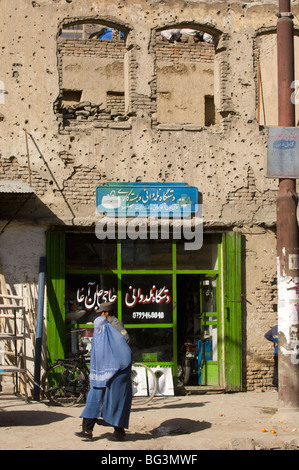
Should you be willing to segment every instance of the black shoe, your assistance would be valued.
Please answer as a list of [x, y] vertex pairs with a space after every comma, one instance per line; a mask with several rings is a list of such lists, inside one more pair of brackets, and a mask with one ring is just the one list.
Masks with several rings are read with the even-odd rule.
[[92, 433], [82, 431], [80, 432], [75, 432], [75, 435], [78, 437], [82, 438], [86, 440], [90, 440], [90, 442], [93, 438]]
[[109, 439], [111, 441], [124, 441], [125, 439], [125, 431], [121, 431], [115, 430], [113, 434]]
[[101, 418], [97, 418], [96, 420], [96, 424], [102, 426], [111, 427], [111, 425], [107, 423]]

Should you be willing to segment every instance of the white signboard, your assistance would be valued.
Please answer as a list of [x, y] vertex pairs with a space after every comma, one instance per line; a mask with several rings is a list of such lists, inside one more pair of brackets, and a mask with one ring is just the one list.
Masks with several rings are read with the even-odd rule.
[[270, 127], [268, 131], [268, 141], [267, 164], [267, 177], [280, 178], [299, 178], [299, 127]]

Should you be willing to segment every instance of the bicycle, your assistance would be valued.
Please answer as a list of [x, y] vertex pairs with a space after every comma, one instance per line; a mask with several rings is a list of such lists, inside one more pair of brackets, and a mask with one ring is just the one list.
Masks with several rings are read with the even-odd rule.
[[[67, 407], [76, 405], [83, 402], [89, 390], [89, 374], [88, 363], [85, 358], [88, 351], [83, 350], [75, 352], [73, 358], [58, 359], [46, 370], [42, 378], [42, 391], [51, 404]], [[143, 384], [146, 388], [147, 397], [134, 397], [133, 404], [146, 404], [150, 402], [156, 394], [158, 386], [157, 378], [151, 368], [142, 363], [134, 362], [131, 375], [132, 389], [138, 389], [140, 377], [135, 368], [143, 368], [143, 378], [145, 377]]]

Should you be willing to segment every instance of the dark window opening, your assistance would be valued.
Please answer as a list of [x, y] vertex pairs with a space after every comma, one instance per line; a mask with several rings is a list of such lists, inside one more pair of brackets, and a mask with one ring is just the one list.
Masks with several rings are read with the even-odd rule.
[[156, 41], [155, 45], [157, 84], [157, 111], [156, 116], [157, 124], [189, 124], [197, 126], [210, 126], [216, 123], [218, 114], [217, 115], [214, 100], [215, 74], [214, 67], [217, 38], [201, 29], [198, 25], [198, 29], [186, 28], [175, 28], [156, 31]]
[[83, 90], [62, 90], [62, 95], [61, 100], [62, 106], [67, 108], [68, 107], [81, 101], [82, 91]]
[[207, 127], [212, 125], [215, 124], [215, 109], [214, 96], [205, 95], [205, 126], [207, 126]]
[[63, 26], [58, 39], [58, 64], [60, 92], [53, 109], [60, 115], [60, 128], [66, 130], [68, 126], [79, 127], [86, 126], [101, 127], [103, 121], [125, 121], [129, 119], [126, 107], [125, 92], [125, 67], [124, 62], [126, 51], [125, 44], [126, 32], [114, 27], [97, 23], [83, 23]]

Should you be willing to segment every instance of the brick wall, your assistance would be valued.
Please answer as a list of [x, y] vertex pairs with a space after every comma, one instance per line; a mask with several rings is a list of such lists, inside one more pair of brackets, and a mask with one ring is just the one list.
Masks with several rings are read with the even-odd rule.
[[[126, 53], [126, 49], [124, 41], [98, 40], [66, 39], [60, 38], [58, 41], [58, 61], [59, 81], [60, 89], [62, 90], [63, 77], [62, 60], [64, 56], [73, 57], [98, 57], [100, 62], [103, 59], [111, 59], [123, 62]], [[191, 67], [196, 63], [205, 63], [210, 65], [212, 70], [215, 56], [215, 45], [204, 42], [193, 43], [177, 43], [173, 44], [165, 41], [158, 40], [154, 40], [152, 52], [147, 52], [154, 55], [154, 59], [157, 63], [166, 62], [170, 65], [184, 63]], [[60, 100], [57, 101], [56, 110], [57, 114], [60, 120], [61, 129], [68, 130], [69, 125], [73, 126], [72, 130], [76, 130], [75, 125], [79, 131], [82, 126], [82, 121], [98, 120], [103, 121], [110, 121], [115, 119], [115, 115], [117, 115], [117, 120], [127, 120], [128, 118], [125, 113], [125, 97], [122, 99], [114, 97], [110, 94], [107, 98], [106, 105], [107, 110], [103, 109], [89, 114], [86, 112], [81, 113], [79, 118], [74, 115], [73, 109], [65, 111], [61, 109]], [[128, 78], [130, 93], [130, 103], [131, 115], [139, 109], [142, 109], [151, 115], [157, 111], [157, 79], [153, 80], [151, 86], [151, 95], [136, 93], [137, 85], [138, 61], [133, 53], [129, 53], [129, 59]], [[74, 119], [81, 121], [79, 126], [77, 126], [78, 122], [74, 123]], [[97, 103], [88, 103], [88, 105], [92, 104], [97, 105]], [[99, 82], [101, 78], [99, 75]]]
[[108, 40], [98, 40], [66, 39], [60, 38], [58, 41], [58, 53], [59, 55], [63, 54], [68, 55], [78, 56], [78, 57], [82, 55], [86, 56], [93, 56], [95, 55], [101, 58], [114, 58], [119, 60], [123, 60], [125, 52], [126, 51], [124, 41]]
[[20, 164], [15, 156], [11, 156], [8, 158], [0, 158], [0, 178], [4, 180], [21, 180], [29, 184], [31, 179], [32, 188], [34, 186], [35, 191], [38, 196], [42, 196], [46, 193], [47, 189], [48, 182], [47, 177], [43, 178], [39, 172], [31, 169], [29, 175], [29, 169], [28, 164]]
[[[44, 160], [30, 138], [31, 182], [41, 204], [48, 208], [50, 222], [36, 211], [30, 220], [43, 224], [63, 224], [72, 228], [91, 227], [95, 220], [95, 186], [110, 181], [138, 181], [185, 182], [198, 187], [204, 198], [204, 222], [206, 230], [241, 230], [249, 246], [243, 257], [244, 286], [243, 333], [245, 382], [248, 388], [269, 387], [272, 379], [272, 349], [263, 338], [264, 331], [274, 324], [276, 316], [275, 200], [277, 181], [265, 178], [266, 130], [259, 127], [257, 120], [257, 61], [261, 44], [263, 49], [260, 57], [268, 57], [271, 52], [270, 36], [259, 42], [258, 32], [265, 28], [275, 30], [277, 18], [272, 2], [232, 2], [228, 7], [226, 2], [185, 2], [183, 10], [180, 2], [156, 2], [155, 9], [150, 9], [146, 0], [135, 2], [119, 0], [86, 2], [82, 0], [70, 3], [41, 0], [34, 2], [19, 1], [21, 7], [16, 9], [13, 2], [6, 2], [1, 27], [1, 62], [3, 70], [0, 110], [1, 142], [0, 178], [29, 181], [24, 127], [34, 136]], [[157, 124], [157, 64], [162, 62], [211, 68], [214, 60], [215, 90], [219, 120], [214, 126], [190, 125], [186, 122], [164, 126]], [[79, 60], [86, 58], [117, 61], [126, 64], [126, 100], [130, 113], [123, 110], [123, 103], [111, 97], [110, 108], [117, 107], [116, 117], [104, 107], [95, 110], [91, 101], [75, 111], [76, 118], [68, 116], [65, 123], [59, 106], [62, 90], [62, 57]], [[93, 21], [106, 20], [126, 31], [126, 41], [66, 40], [58, 38], [59, 28], [68, 21]], [[203, 26], [217, 37], [215, 52], [212, 45], [184, 43], [170, 44], [157, 39], [155, 32], [175, 24], [185, 27]], [[16, 271], [16, 283], [23, 283], [18, 265]], [[298, 25], [299, 6], [294, 5], [295, 21]], [[189, 84], [183, 81], [179, 92], [183, 95]], [[32, 272], [31, 277], [37, 278], [38, 272]], [[8, 241], [1, 251], [7, 251]]]
[[159, 41], [154, 47], [155, 54], [158, 60], [166, 60], [170, 63], [175, 62], [184, 62], [186, 61], [190, 63], [194, 62], [198, 62], [213, 63], [215, 55], [215, 50], [214, 45], [204, 42], [200, 42], [192, 44], [186, 43], [171, 43]]

